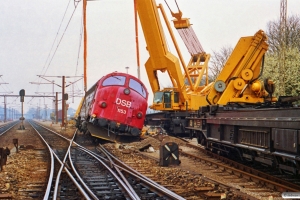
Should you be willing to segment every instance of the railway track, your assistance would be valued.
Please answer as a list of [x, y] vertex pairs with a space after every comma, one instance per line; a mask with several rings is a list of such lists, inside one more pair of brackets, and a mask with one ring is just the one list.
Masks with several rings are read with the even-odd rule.
[[[189, 171], [190, 168], [181, 167], [182, 162], [180, 166], [160, 167], [158, 163], [158, 158], [146, 153], [139, 152], [139, 148], [149, 144], [143, 141], [140, 145], [137, 143], [129, 145], [134, 147], [132, 150], [129, 146], [124, 149], [116, 149], [112, 144], [106, 144], [107, 147], [113, 154], [131, 167], [143, 174], [154, 181], [175, 192], [186, 199], [219, 199], [222, 197], [229, 199], [251, 199], [251, 196], [238, 191], [229, 190], [231, 187], [224, 187], [216, 181], [210, 180], [200, 174], [194, 173], [193, 171]], [[158, 143], [154, 138], [154, 143]]]
[[[141, 152], [144, 147], [149, 145], [157, 149], [159, 141], [152, 138], [151, 140], [145, 138], [145, 142], [134, 143], [122, 148], [125, 150], [116, 150], [111, 144], [111, 151], [124, 161], [129, 163], [132, 167], [137, 169], [163, 185], [168, 185], [173, 191], [187, 199], [191, 199], [195, 198], [193, 194], [199, 198], [207, 199], [220, 198], [225, 195], [227, 199], [246, 199], [281, 198], [283, 192], [287, 192], [299, 191], [298, 186], [291, 183], [290, 179], [286, 182], [273, 175], [265, 176], [263, 172], [255, 172], [255, 169], [247, 170], [245, 165], [239, 164], [227, 163], [224, 158], [220, 160], [211, 156], [209, 152], [204, 151], [204, 149], [199, 150], [199, 146], [192, 145], [185, 141], [173, 138], [174, 141], [180, 144], [180, 158], [181, 162], [180, 166], [173, 166], [168, 168], [162, 167], [158, 167], [159, 157], [158, 153]], [[183, 190], [179, 185], [184, 185], [186, 190]], [[129, 151], [129, 153], [125, 153], [121, 151]]]
[[[121, 166], [122, 163], [118, 162], [118, 166], [115, 162], [114, 163], [103, 147], [101, 153], [90, 143], [85, 140], [83, 135], [75, 137], [75, 133], [72, 139], [63, 137], [55, 133], [49, 129], [41, 126], [34, 122], [31, 122], [31, 124], [37, 132], [41, 135], [42, 139], [46, 142], [50, 153], [57, 161], [55, 165], [51, 164], [49, 180], [44, 198], [51, 199], [154, 199], [183, 199], [182, 197], [152, 181], [152, 182], [141, 174], [137, 174], [134, 170], [126, 170], [123, 165]], [[73, 141], [75, 138], [78, 143]], [[85, 147], [79, 143], [85, 144]]]
[[82, 189], [78, 183], [74, 174], [72, 174], [67, 166], [67, 160], [70, 147], [72, 143], [71, 143], [73, 139], [66, 138], [47, 128], [42, 126], [35, 122], [30, 120], [29, 122], [36, 132], [40, 135], [41, 139], [45, 142], [45, 144], [48, 148], [51, 162], [49, 162], [50, 166], [48, 166], [49, 177], [46, 189], [44, 196], [44, 199], [79, 199], [77, 198], [84, 199], [84, 197], [88, 197], [85, 192], [82, 192]]
[[13, 121], [8, 123], [7, 123], [0, 126], [0, 136], [8, 131], [19, 123], [19, 121]]
[[[186, 145], [190, 147], [196, 149], [200, 152], [204, 153], [204, 157], [199, 155], [191, 154], [186, 152], [182, 152], [181, 151], [182, 155], [189, 156], [193, 157], [194, 159], [201, 160], [201, 162], [205, 162], [215, 166], [225, 171], [230, 171], [231, 174], [236, 176], [243, 177], [248, 180], [264, 185], [275, 191], [284, 192], [288, 191], [292, 192], [296, 192], [300, 191], [300, 177], [292, 176], [288, 174], [279, 174], [278, 171], [274, 171], [273, 169], [269, 168], [259, 165], [257, 166], [249, 165], [249, 163], [239, 163], [232, 160], [206, 150], [204, 148], [194, 145], [188, 144]], [[223, 161], [220, 165], [218, 161]]]

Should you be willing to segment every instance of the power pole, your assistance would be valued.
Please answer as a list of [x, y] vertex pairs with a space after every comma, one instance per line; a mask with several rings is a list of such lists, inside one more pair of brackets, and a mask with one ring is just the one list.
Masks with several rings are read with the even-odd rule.
[[285, 74], [286, 68], [285, 63], [286, 45], [286, 24], [287, 18], [287, 0], [281, 0], [280, 5], [280, 30], [279, 34], [280, 40], [279, 59], [279, 96], [284, 96], [286, 95], [285, 90]]
[[138, 79], [141, 79], [140, 74], [140, 63], [139, 48], [138, 32], [138, 18], [136, 4], [136, 0], [134, 0], [134, 11], [135, 27], [135, 31], [136, 37], [135, 35], [136, 41], [136, 49], [137, 65], [137, 71]]
[[[65, 114], [65, 104], [67, 99], [68, 101], [68, 94], [65, 94], [65, 88], [84, 78], [85, 77], [79, 76], [50, 76], [40, 75], [36, 75], [43, 79], [56, 85], [62, 88], [62, 117], [61, 115], [62, 120], [61, 127], [64, 127], [65, 125], [65, 121], [64, 121], [66, 117]], [[54, 81], [51, 81], [45, 78], [45, 77], [60, 78], [62, 78], [62, 85], [55, 84]], [[79, 79], [75, 81], [68, 85], [66, 85], [66, 78], [77, 78]], [[58, 115], [56, 115], [56, 120], [58, 117]], [[57, 103], [57, 100], [56, 101]]]
[[86, 20], [86, 14], [87, 0], [83, 0], [83, 27], [84, 35], [83, 33], [84, 37], [84, 91], [86, 95], [87, 89], [87, 37]]

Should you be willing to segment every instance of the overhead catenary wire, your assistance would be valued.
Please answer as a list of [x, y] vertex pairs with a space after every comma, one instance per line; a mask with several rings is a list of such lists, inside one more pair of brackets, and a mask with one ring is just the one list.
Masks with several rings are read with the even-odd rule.
[[60, 46], [60, 44], [63, 38], [70, 23], [73, 17], [75, 12], [78, 5], [79, 4], [77, 4], [74, 9], [70, 18], [62, 35], [58, 43], [52, 56], [50, 61], [49, 62], [49, 63], [44, 74], [45, 75], [55, 55], [59, 46]]
[[[81, 24], [80, 31], [79, 41], [79, 45], [77, 59], [76, 67], [75, 74], [73, 75], [77, 76], [78, 68], [80, 54], [81, 50], [81, 46], [83, 33], [83, 24]], [[81, 20], [82, 22], [82, 19]]]
[[[79, 42], [78, 52], [77, 56], [77, 60], [75, 74], [74, 76], [77, 76], [78, 70], [79, 61], [81, 49], [82, 40], [83, 36], [83, 23], [81, 23], [80, 31]], [[77, 83], [75, 83], [76, 88], [79, 90], [79, 85], [78, 87]], [[83, 20], [83, 15], [81, 20], [82, 22]], [[74, 80], [75, 82], [75, 77]]]
[[[41, 74], [44, 74], [45, 74], [47, 70], [46, 69], [45, 73], [43, 73], [44, 70], [47, 64], [51, 54], [52, 50], [57, 39], [59, 33], [62, 26], [62, 24], [65, 18], [68, 8], [70, 4], [71, 0], [69, 0], [69, 1], [66, 8], [61, 21], [59, 26], [58, 30], [54, 39], [48, 55], [42, 70]], [[38, 83], [37, 88], [36, 92], [37, 91], [38, 91], [40, 86]], [[38, 79], [38, 82], [41, 83], [41, 79]], [[49, 65], [48, 65], [47, 69], [48, 69]]]
[[[5, 83], [6, 87], [6, 88], [5, 90], [4, 84], [2, 84], [0, 82], [1, 89], [2, 87], [5, 92], [6, 93], [10, 93], [10, 91], [12, 91], [4, 80], [0, 74], [0, 77], [3, 82], [4, 83]], [[7, 89], [8, 89], [8, 90], [7, 91]]]
[[[73, 17], [77, 7], [78, 3], [79, 2], [75, 1], [74, 2], [75, 7], [62, 34], [52, 55], [52, 57], [50, 56], [51, 54], [53, 48], [56, 41], [57, 41], [58, 35], [62, 27], [62, 24], [65, 18], [67, 10], [68, 10], [71, 0], [70, 0], [65, 11], [58, 30], [54, 40], [50, 51], [47, 58], [46, 62], [44, 66], [41, 74], [45, 75], [49, 68], [55, 55], [62, 40], [63, 39], [67, 29], [68, 29], [70, 23]], [[38, 84], [37, 91], [39, 90], [39, 86]], [[49, 60], [48, 66], [47, 64], [48, 60]], [[51, 57], [50, 61], [49, 59]], [[38, 80], [41, 81], [41, 80], [42, 79]], [[45, 66], [47, 65], [47, 67]]]
[[[49, 59], [53, 48], [56, 40], [57, 40], [58, 35], [60, 31], [61, 27], [66, 15], [66, 13], [70, 4], [71, 0], [70, 0], [67, 6], [62, 19], [57, 32], [54, 40], [51, 47], [45, 63], [43, 68], [42, 71], [43, 72], [43, 71], [45, 68]], [[40, 73], [42, 74], [44, 73], [42, 73]]]

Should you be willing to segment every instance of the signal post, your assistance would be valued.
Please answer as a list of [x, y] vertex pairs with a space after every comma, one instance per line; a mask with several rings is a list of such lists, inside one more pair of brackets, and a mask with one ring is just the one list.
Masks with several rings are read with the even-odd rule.
[[25, 118], [24, 119], [23, 112], [23, 105], [24, 101], [25, 91], [24, 89], [21, 89], [19, 93], [20, 97], [21, 107], [21, 114], [20, 121], [21, 119], [21, 124], [19, 128], [19, 130], [25, 130], [25, 128], [23, 122]]

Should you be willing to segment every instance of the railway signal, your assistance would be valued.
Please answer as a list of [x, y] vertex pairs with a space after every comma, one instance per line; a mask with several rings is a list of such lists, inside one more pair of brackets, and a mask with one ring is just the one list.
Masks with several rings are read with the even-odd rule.
[[21, 104], [21, 110], [22, 116], [20, 117], [21, 123], [20, 128], [19, 126], [19, 130], [25, 130], [24, 123], [23, 125], [23, 121], [25, 118], [23, 116], [23, 105], [24, 101], [25, 91], [24, 89], [21, 89], [19, 92]]

